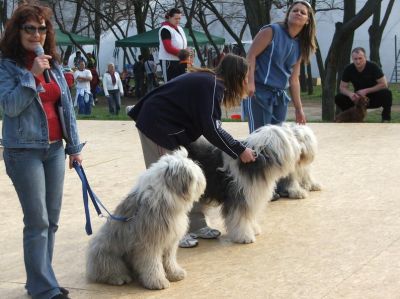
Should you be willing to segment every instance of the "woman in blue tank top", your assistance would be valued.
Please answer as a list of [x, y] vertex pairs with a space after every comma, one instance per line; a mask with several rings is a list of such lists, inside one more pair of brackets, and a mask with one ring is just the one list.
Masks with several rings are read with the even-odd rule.
[[247, 56], [250, 65], [249, 74], [249, 97], [245, 104], [248, 111], [249, 128], [251, 132], [266, 124], [281, 124], [286, 118], [288, 103], [290, 99], [286, 92], [288, 85], [295, 108], [296, 122], [304, 125], [306, 121], [301, 102], [299, 77], [301, 61], [308, 63], [310, 55], [316, 50], [314, 12], [309, 3], [305, 1], [294, 1], [287, 13], [284, 22], [267, 25], [260, 30], [254, 39]]

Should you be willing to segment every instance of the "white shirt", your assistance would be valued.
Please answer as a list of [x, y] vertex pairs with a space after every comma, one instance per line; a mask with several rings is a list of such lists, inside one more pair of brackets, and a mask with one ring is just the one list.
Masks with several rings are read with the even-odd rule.
[[103, 76], [103, 87], [105, 95], [105, 96], [109, 96], [109, 90], [118, 90], [118, 88], [122, 97], [124, 93], [122, 82], [118, 73], [116, 72], [114, 72], [115, 77], [116, 79], [116, 83], [114, 84], [112, 83], [112, 79], [110, 73], [106, 72]]
[[[83, 71], [77, 70], [74, 72], [74, 76], [76, 83], [76, 89], [82, 89], [88, 92], [90, 92], [90, 82], [92, 79], [92, 75], [90, 71], [91, 70], [84, 69]], [[77, 77], [91, 79], [88, 81], [78, 81], [77, 78], [79, 78]]]

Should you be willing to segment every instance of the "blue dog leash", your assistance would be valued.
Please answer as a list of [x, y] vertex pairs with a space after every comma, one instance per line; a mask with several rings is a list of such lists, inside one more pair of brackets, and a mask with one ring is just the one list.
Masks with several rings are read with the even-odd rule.
[[85, 213], [86, 221], [85, 228], [87, 235], [91, 235], [92, 232], [89, 209], [89, 196], [98, 216], [104, 217], [100, 209], [99, 204], [103, 208], [112, 220], [120, 221], [125, 222], [131, 219], [130, 218], [112, 215], [106, 208], [99, 199], [93, 191], [90, 186], [83, 168], [80, 164], [74, 161], [73, 166], [77, 173], [82, 183], [83, 200], [84, 204]]

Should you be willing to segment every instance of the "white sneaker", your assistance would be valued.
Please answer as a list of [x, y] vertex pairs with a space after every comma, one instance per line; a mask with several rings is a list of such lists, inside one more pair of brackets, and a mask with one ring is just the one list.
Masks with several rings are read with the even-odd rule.
[[221, 233], [219, 230], [210, 228], [211, 227], [206, 226], [192, 233], [190, 233], [190, 236], [193, 238], [210, 239], [214, 239], [218, 238], [221, 234]]
[[135, 105], [128, 105], [130, 106], [126, 106], [126, 113], [127, 115], [130, 111]]
[[191, 234], [186, 234], [179, 242], [179, 247], [182, 248], [189, 248], [196, 247], [198, 244], [198, 240], [197, 240], [190, 235]]

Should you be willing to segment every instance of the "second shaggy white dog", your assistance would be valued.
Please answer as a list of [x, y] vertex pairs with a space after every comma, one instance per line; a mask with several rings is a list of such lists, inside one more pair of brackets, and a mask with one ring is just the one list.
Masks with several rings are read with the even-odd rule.
[[296, 164], [294, 171], [284, 178], [279, 180], [277, 189], [280, 196], [298, 199], [306, 198], [308, 195], [308, 191], [321, 191], [321, 185], [311, 176], [311, 165], [314, 160], [317, 153], [318, 146], [316, 136], [309, 126], [294, 124], [284, 124], [283, 127], [287, 131], [289, 135], [292, 134], [295, 138], [294, 142], [298, 142], [301, 150], [300, 157]]
[[171, 281], [183, 280], [187, 273], [177, 264], [176, 255], [179, 241], [184, 235], [188, 227], [188, 219], [187, 214], [191, 209], [194, 201], [198, 200], [204, 191], [206, 184], [205, 178], [200, 167], [187, 157], [187, 152], [184, 148], [171, 155], [164, 155], [146, 171], [139, 179], [137, 184], [127, 197], [116, 207], [115, 214], [129, 218], [127, 222], [108, 220], [90, 243], [87, 253], [87, 276], [90, 281], [119, 285], [131, 282], [134, 273], [145, 287], [151, 289], [161, 289], [168, 288]]

